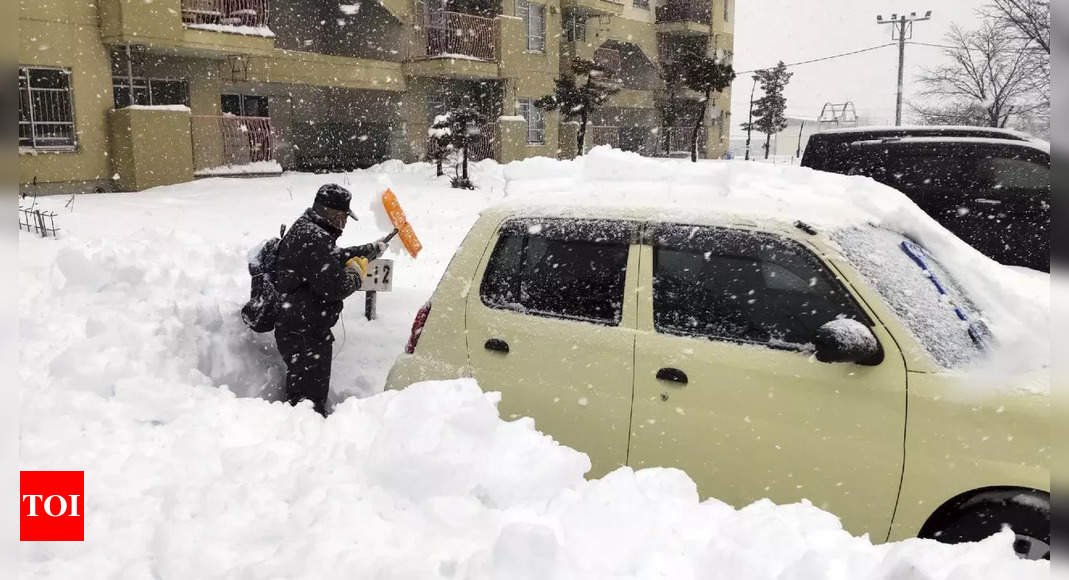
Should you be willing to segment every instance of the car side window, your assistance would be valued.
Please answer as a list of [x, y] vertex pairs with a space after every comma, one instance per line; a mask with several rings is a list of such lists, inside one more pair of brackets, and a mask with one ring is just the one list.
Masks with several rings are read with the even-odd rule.
[[660, 332], [796, 348], [809, 344], [820, 326], [838, 318], [851, 318], [871, 326], [870, 320], [818, 258], [802, 245], [774, 235], [727, 228], [669, 225], [655, 227], [651, 235], [654, 248], [653, 281], [653, 307], [655, 328]]
[[1049, 162], [1045, 164], [1022, 155], [1002, 154], [1004, 155], [991, 155], [980, 159], [977, 167], [978, 177], [984, 191], [1003, 192], [1010, 195], [1019, 193], [1037, 195], [1049, 194], [1050, 188], [1050, 173]]
[[542, 220], [512, 220], [503, 225], [480, 286], [480, 299], [488, 307], [515, 311], [538, 316], [578, 320], [607, 325], [618, 325], [621, 321], [625, 277], [629, 246], [635, 225], [627, 221], [546, 219]]

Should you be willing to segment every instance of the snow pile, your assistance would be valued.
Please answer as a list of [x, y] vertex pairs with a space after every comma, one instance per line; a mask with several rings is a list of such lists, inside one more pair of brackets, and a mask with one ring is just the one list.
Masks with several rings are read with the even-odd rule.
[[86, 543], [22, 544], [22, 573], [33, 578], [157, 577], [162, 578], [606, 578], [900, 578], [937, 579], [1045, 578], [1050, 563], [1017, 560], [1012, 554], [1013, 535], [1005, 532], [978, 544], [949, 546], [921, 539], [878, 547], [844, 532], [835, 517], [807, 504], [776, 506], [763, 500], [738, 511], [713, 499], [699, 503], [694, 483], [679, 470], [619, 470], [598, 481], [583, 481], [588, 458], [537, 433], [529, 419], [508, 423], [498, 420], [494, 394], [485, 394], [471, 381], [428, 383], [362, 400], [349, 399], [325, 422], [306, 405], [297, 409], [164, 380], [143, 380], [127, 385], [123, 398], [46, 387], [32, 398], [34, 426], [23, 438], [24, 469], [74, 463], [86, 466]]
[[[87, 543], [22, 544], [22, 572], [28, 577], [541, 578], [919, 578], [925, 580], [1047, 577], [1049, 565], [1015, 560], [1007, 533], [978, 544], [951, 546], [917, 540], [876, 547], [841, 530], [835, 517], [811, 506], [758, 503], [737, 511], [712, 499], [699, 504], [693, 483], [679, 470], [620, 470], [598, 481], [584, 482], [588, 458], [537, 433], [529, 420], [502, 423], [493, 402], [470, 381], [432, 383], [358, 399], [381, 391], [386, 372], [405, 342], [413, 315], [430, 293], [480, 210], [498, 202], [546, 203], [546, 196], [585, 201], [632, 196], [682, 202], [793, 213], [795, 204], [839, 207], [810, 189], [850, 190], [873, 210], [835, 209], [839, 223], [909, 213], [895, 193], [864, 179], [818, 176], [809, 171], [739, 164], [651, 161], [601, 149], [577, 162], [534, 159], [503, 166], [487, 161], [472, 165], [477, 191], [452, 190], [430, 165], [389, 162], [367, 171], [332, 175], [297, 174], [243, 179], [209, 179], [137, 193], [37, 199], [37, 207], [57, 210], [61, 240], [46, 240], [20, 233], [19, 370], [24, 391], [21, 439], [22, 469], [85, 469]], [[393, 292], [379, 295], [379, 320], [365, 321], [359, 301], [351, 299], [336, 333], [331, 402], [342, 402], [325, 422], [307, 406], [296, 408], [266, 401], [279, 386], [282, 366], [270, 335], [255, 335], [243, 327], [237, 312], [248, 296], [247, 251], [301, 214], [321, 185], [332, 181], [353, 191], [356, 211], [368, 211], [386, 183], [395, 191], [425, 248], [417, 260], [399, 256]], [[981, 262], [1001, 276], [992, 293], [1023, 299], [1042, 279]], [[376, 219], [349, 224], [339, 244], [364, 244], [389, 232]], [[1017, 304], [1026, 317], [1038, 306]]]

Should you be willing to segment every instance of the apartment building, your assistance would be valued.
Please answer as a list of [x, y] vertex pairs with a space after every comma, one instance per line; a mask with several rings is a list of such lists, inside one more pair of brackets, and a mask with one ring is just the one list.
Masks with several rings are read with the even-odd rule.
[[[574, 56], [597, 60], [620, 90], [592, 119], [586, 145], [607, 144], [649, 155], [681, 154], [688, 149], [689, 131], [699, 107], [697, 93], [667, 94], [658, 67], [687, 43], [728, 59], [732, 48], [732, 0], [501, 0], [500, 13], [469, 14], [457, 10], [458, 0], [167, 0], [53, 0], [47, 3], [22, 0], [19, 7], [18, 120], [20, 182], [22, 189], [42, 193], [82, 191], [130, 191], [212, 175], [268, 173], [288, 169], [313, 171], [362, 167], [391, 157], [413, 162], [427, 156], [427, 131], [435, 115], [460, 103], [479, 108], [492, 120], [473, 153], [504, 162], [534, 156], [567, 157], [576, 155], [576, 126], [532, 106], [535, 100], [553, 91], [554, 81]], [[731, 97], [725, 93], [709, 106], [701, 146], [704, 157], [716, 158], [727, 152]], [[669, 98], [684, 102], [674, 127], [664, 127], [664, 108]]]

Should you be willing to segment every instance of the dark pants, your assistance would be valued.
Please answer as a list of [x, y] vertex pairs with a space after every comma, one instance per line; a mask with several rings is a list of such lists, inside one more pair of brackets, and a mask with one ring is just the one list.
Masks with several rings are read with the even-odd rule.
[[276, 328], [275, 335], [277, 346], [287, 367], [287, 372], [285, 393], [286, 399], [291, 405], [295, 405], [302, 400], [307, 399], [313, 402], [315, 410], [326, 417], [326, 404], [329, 390], [332, 356], [332, 339], [330, 335], [310, 337], [302, 333], [287, 332], [280, 328]]

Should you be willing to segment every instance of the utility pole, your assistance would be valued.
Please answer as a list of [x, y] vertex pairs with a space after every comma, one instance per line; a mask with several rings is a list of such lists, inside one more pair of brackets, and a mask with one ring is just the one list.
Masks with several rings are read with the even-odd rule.
[[892, 14], [889, 20], [884, 20], [882, 15], [877, 15], [877, 24], [888, 24], [892, 26], [892, 40], [899, 40], [899, 55], [897, 84], [896, 117], [895, 125], [900, 126], [902, 122], [903, 83], [905, 48], [906, 41], [912, 37], [913, 22], [925, 21], [931, 19], [932, 11], [928, 10], [923, 17], [918, 16], [916, 12], [911, 12], [908, 16], [904, 14], [900, 15], [896, 13]]
[[753, 85], [752, 87], [749, 105], [749, 119], [747, 125], [747, 135], [745, 153], [745, 160], [750, 160], [750, 151], [752, 127], [752, 123], [754, 99], [754, 95], [758, 78], [755, 74], [753, 78]]
[[803, 134], [804, 133], [805, 121], [803, 120], [800, 127], [799, 131], [797, 147], [796, 152], [796, 158], [801, 158], [801, 146]]

